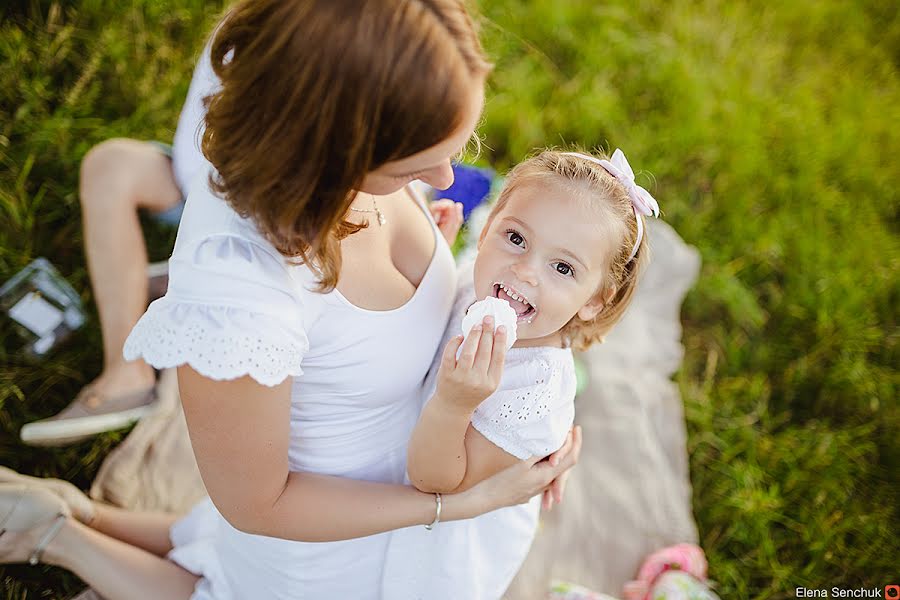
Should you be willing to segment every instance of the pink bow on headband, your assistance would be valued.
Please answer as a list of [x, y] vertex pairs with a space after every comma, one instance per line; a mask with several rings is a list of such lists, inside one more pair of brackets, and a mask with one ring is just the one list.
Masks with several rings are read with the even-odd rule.
[[629, 196], [636, 216], [638, 232], [635, 244], [627, 262], [631, 261], [636, 255], [643, 237], [643, 221], [638, 215], [659, 217], [659, 207], [657, 202], [647, 190], [636, 184], [634, 173], [624, 154], [620, 149], [616, 149], [610, 160], [602, 159], [576, 152], [567, 152], [562, 154], [578, 157], [592, 162], [601, 166], [624, 186]]

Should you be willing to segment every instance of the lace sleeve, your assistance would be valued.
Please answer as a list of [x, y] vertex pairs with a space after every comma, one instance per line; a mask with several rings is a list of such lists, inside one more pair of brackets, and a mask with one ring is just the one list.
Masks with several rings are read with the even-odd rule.
[[300, 376], [302, 359], [309, 347], [303, 320], [303, 301], [282, 260], [254, 242], [232, 235], [220, 235], [204, 239], [191, 250], [170, 260], [169, 289], [166, 296], [152, 303], [133, 329], [124, 346], [124, 355], [127, 360], [141, 358], [158, 369], [188, 364], [204, 376], [218, 380], [232, 379], [248, 375], [263, 385], [274, 386], [290, 376]]

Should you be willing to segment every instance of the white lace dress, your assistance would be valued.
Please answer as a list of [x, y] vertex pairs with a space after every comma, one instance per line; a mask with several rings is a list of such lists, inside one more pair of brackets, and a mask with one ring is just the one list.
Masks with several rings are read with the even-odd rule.
[[[250, 221], [242, 218], [208, 190], [203, 176], [191, 189], [171, 260], [168, 295], [152, 304], [127, 339], [124, 351], [127, 359], [141, 357], [158, 369], [188, 364], [210, 379], [229, 379], [247, 375], [268, 386], [293, 377], [289, 456], [290, 469], [373, 481], [401, 483], [404, 479], [406, 444], [419, 412], [422, 382], [438, 346], [452, 305], [456, 274], [450, 251], [424, 207], [422, 219], [427, 219], [436, 238], [435, 252], [419, 287], [406, 305], [390, 311], [369, 311], [354, 306], [336, 290], [324, 295], [311, 290], [316, 281], [308, 268], [289, 264], [259, 233]], [[201, 577], [192, 597], [200, 599], [268, 599], [379, 598], [388, 534], [330, 543], [304, 543], [242, 533], [229, 525], [207, 499], [173, 527], [171, 559]]]
[[[383, 590], [385, 600], [496, 600], [501, 598], [524, 561], [537, 529], [540, 509], [540, 495], [526, 504], [502, 509], [469, 520], [441, 523], [430, 531], [421, 526], [392, 531], [384, 573]], [[501, 382], [497, 391], [480, 405], [473, 414], [472, 426], [494, 444], [519, 459], [550, 454], [562, 445], [573, 423], [576, 382], [573, 357], [570, 349], [547, 347], [513, 348], [508, 352]], [[475, 300], [471, 264], [460, 268], [459, 278], [460, 286], [441, 348], [455, 335], [460, 333], [461, 322], [466, 310]], [[439, 350], [424, 388], [425, 398], [430, 398], [434, 390], [437, 370], [442, 355]]]

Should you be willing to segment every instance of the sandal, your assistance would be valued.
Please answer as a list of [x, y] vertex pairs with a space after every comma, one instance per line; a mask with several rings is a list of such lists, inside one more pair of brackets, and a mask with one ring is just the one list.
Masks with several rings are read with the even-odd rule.
[[54, 416], [24, 425], [20, 432], [20, 437], [23, 442], [31, 445], [56, 446], [77, 442], [97, 434], [126, 427], [154, 411], [157, 405], [156, 386], [121, 395], [108, 397], [98, 393], [93, 385], [88, 385], [83, 388], [70, 405]]

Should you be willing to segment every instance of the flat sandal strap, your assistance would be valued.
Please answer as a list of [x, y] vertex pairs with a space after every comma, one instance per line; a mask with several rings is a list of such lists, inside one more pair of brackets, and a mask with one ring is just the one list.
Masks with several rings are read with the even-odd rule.
[[56, 516], [55, 520], [42, 537], [27, 561], [31, 565], [37, 565], [40, 561], [46, 548], [55, 537], [65, 523], [68, 517], [64, 514], [60, 514]]
[[15, 512], [22, 500], [24, 495], [20, 490], [15, 502], [7, 514], [3, 515], [2, 520], [0, 520], [0, 531], [2, 531], [7, 521]]

